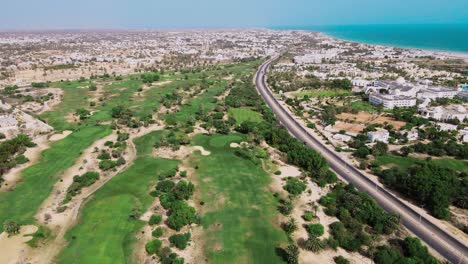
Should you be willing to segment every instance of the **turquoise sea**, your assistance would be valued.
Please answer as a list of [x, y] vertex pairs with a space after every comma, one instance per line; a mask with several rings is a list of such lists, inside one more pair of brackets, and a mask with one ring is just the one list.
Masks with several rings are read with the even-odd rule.
[[455, 52], [468, 53], [468, 24], [443, 24], [437, 25], [430, 24], [426, 25], [354, 25], [332, 26], [289, 27], [282, 27], [276, 29], [292, 29], [318, 31], [337, 38], [353, 41], [365, 43], [410, 48], [416, 48], [432, 50], [449, 51]]

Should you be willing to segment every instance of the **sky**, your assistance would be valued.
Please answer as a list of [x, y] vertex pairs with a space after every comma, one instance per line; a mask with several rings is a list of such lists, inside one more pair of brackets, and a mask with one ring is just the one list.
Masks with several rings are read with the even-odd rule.
[[0, 20], [0, 29], [20, 29], [24, 30], [45, 29], [82, 29], [135, 28], [234, 28], [257, 27], [284, 27], [326, 25], [371, 24], [438, 24], [455, 23], [468, 24], [468, 0], [163, 0], [14, 0], [0, 0], [1, 5]]

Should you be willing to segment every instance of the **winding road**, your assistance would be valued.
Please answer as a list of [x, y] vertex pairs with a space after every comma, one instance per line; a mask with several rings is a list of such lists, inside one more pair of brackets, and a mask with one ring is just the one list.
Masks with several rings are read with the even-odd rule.
[[327, 161], [331, 169], [336, 172], [339, 177], [347, 182], [352, 183], [360, 190], [366, 192], [376, 200], [379, 205], [387, 211], [397, 213], [401, 218], [402, 224], [411, 232], [417, 236], [442, 256], [452, 263], [463, 263], [468, 264], [468, 249], [466, 245], [451, 234], [442, 229], [414, 210], [397, 197], [386, 190], [367, 177], [352, 165], [343, 160], [313, 135], [308, 132], [304, 126], [297, 122], [295, 118], [287, 111], [282, 106], [273, 95], [266, 83], [267, 72], [272, 62], [276, 60], [279, 56], [275, 56], [261, 65], [256, 74], [254, 80], [257, 90], [285, 128], [295, 137], [303, 142], [309, 147], [319, 152]]

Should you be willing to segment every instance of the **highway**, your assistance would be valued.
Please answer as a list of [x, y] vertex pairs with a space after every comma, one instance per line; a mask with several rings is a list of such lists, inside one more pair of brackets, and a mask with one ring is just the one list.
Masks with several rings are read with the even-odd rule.
[[278, 58], [278, 55], [267, 61], [260, 66], [255, 76], [254, 80], [257, 90], [282, 124], [294, 137], [303, 142], [309, 147], [319, 152], [327, 161], [331, 169], [336, 172], [339, 177], [347, 182], [352, 183], [360, 190], [367, 193], [375, 199], [379, 205], [387, 211], [396, 213], [400, 216], [402, 224], [411, 232], [422, 240], [428, 245], [442, 256], [452, 263], [461, 263], [468, 264], [468, 250], [467, 246], [452, 235], [431, 222], [410, 207], [398, 198], [374, 182], [363, 174], [357, 169], [343, 160], [314, 136], [308, 132], [304, 126], [297, 122], [295, 118], [287, 111], [283, 107], [273, 95], [266, 83], [267, 72], [272, 62]]

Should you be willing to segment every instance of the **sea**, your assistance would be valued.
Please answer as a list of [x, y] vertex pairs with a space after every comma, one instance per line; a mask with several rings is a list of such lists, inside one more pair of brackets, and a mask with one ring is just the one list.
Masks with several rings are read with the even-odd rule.
[[351, 25], [329, 26], [286, 27], [276, 28], [277, 29], [289, 29], [304, 30], [319, 31], [336, 38], [358, 42], [406, 48], [413, 48], [440, 51], [452, 52], [468, 54], [468, 24], [426, 24], [424, 25]]

